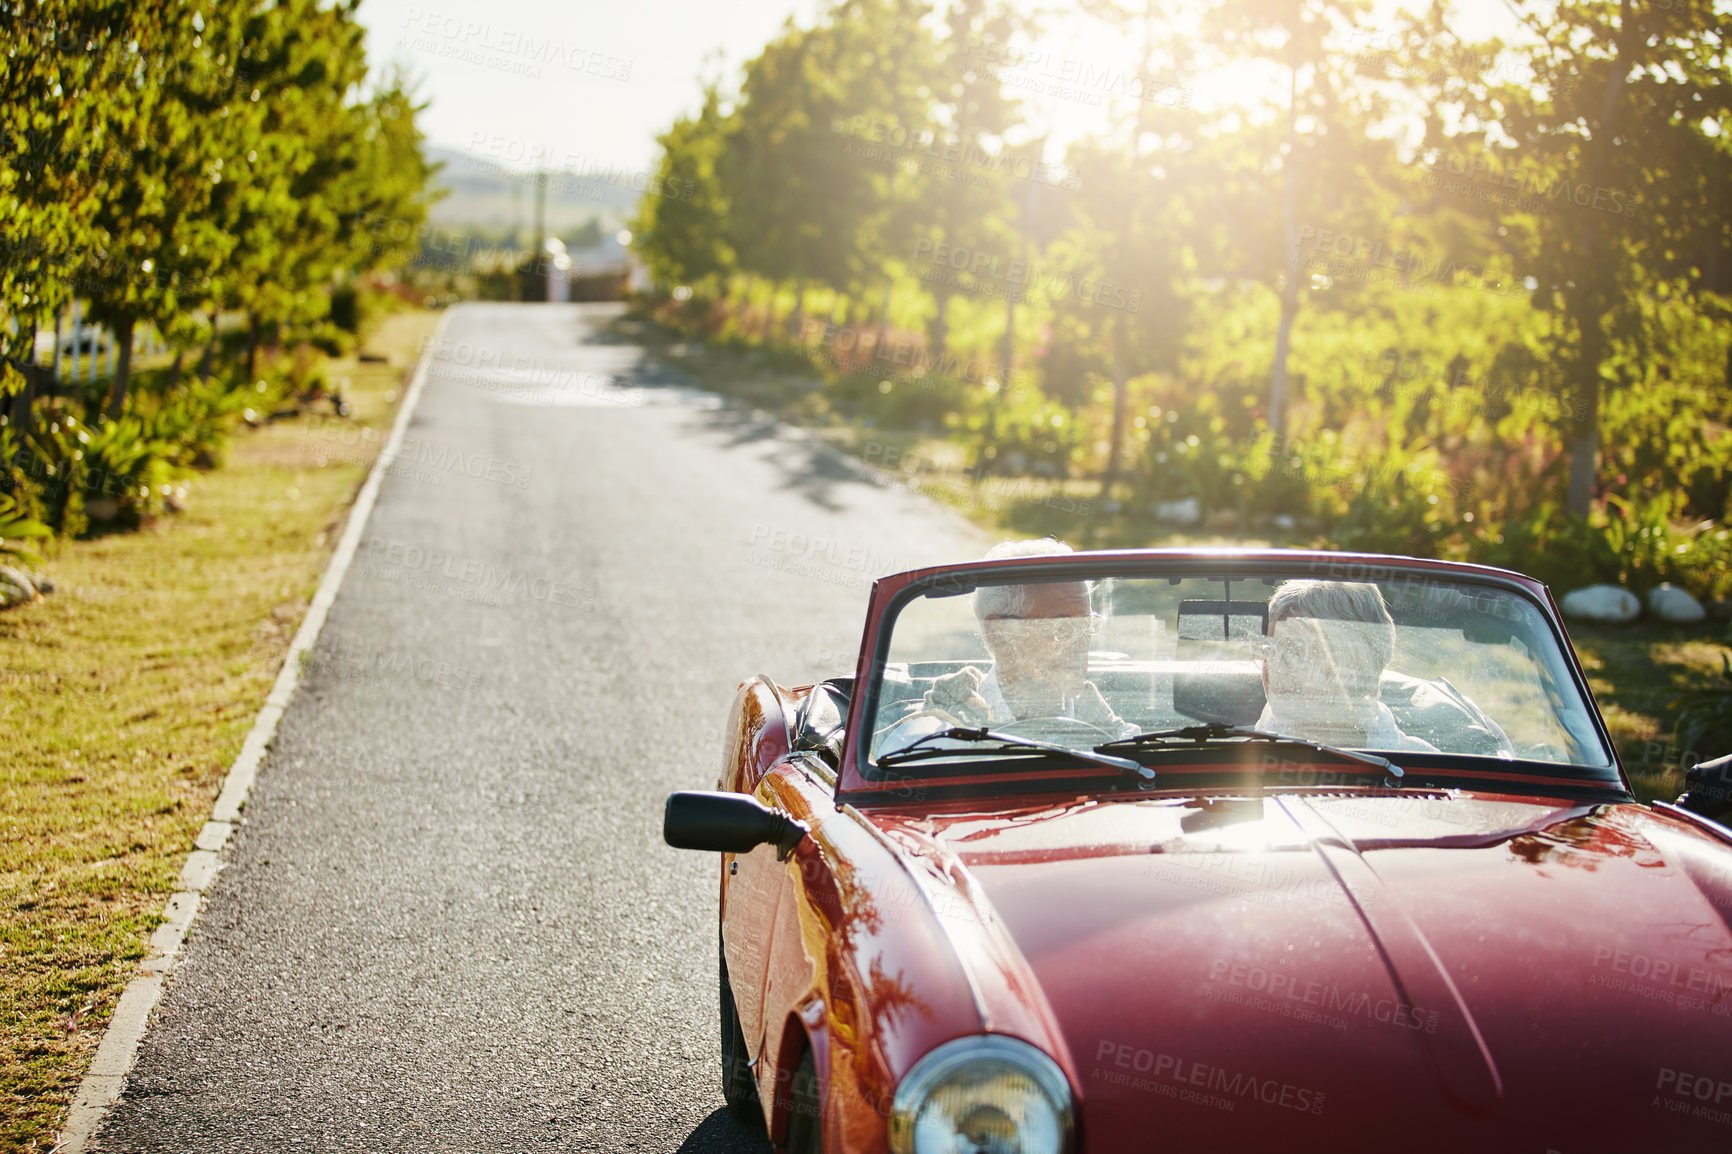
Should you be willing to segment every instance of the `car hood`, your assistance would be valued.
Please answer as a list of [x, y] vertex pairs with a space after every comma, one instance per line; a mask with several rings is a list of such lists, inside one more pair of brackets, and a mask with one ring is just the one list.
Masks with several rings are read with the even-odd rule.
[[[903, 846], [955, 941], [999, 938], [1002, 949], [958, 947], [964, 967], [1023, 968], [1038, 987], [1075, 1087], [1088, 1150], [1149, 1149], [1152, 1122], [1176, 1150], [1262, 1141], [1344, 1143], [1343, 1148], [1461, 1149], [1470, 1141], [1498, 1149], [1725, 1149], [1732, 1126], [1732, 849], [1681, 820], [1641, 806], [1575, 804], [1456, 792], [1382, 795], [1294, 794], [1218, 801], [1084, 798], [1035, 810], [876, 815], [878, 827]], [[1592, 1114], [1569, 1115], [1559, 1102], [1594, 1102]]]

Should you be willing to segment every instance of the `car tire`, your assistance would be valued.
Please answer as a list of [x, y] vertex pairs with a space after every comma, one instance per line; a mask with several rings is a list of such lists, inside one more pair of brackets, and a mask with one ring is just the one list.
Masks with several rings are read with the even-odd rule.
[[725, 1101], [731, 1112], [744, 1123], [761, 1125], [763, 1120], [752, 1072], [746, 1060], [746, 1047], [730, 983], [724, 951], [719, 951], [719, 985], [722, 1088]]
[[786, 1154], [823, 1154], [821, 1103], [813, 1054], [808, 1046], [793, 1077], [792, 1100], [785, 1146]]

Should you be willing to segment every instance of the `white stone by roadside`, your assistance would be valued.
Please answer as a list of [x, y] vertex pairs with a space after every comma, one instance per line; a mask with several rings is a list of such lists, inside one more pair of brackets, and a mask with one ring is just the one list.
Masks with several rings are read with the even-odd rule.
[[221, 865], [221, 853], [240, 819], [250, 788], [299, 681], [303, 655], [311, 652], [347, 571], [356, 554], [385, 473], [400, 448], [431, 363], [430, 350], [437, 348], [450, 314], [445, 313], [423, 349], [387, 441], [373, 465], [348, 516], [345, 528], [301, 625], [288, 650], [274, 686], [224, 780], [223, 787], [180, 875], [180, 888], [165, 903], [163, 922], [151, 936], [147, 955], [117, 1005], [51, 1154], [81, 1154], [105, 1115], [119, 1097], [151, 1015], [201, 905], [202, 897]]

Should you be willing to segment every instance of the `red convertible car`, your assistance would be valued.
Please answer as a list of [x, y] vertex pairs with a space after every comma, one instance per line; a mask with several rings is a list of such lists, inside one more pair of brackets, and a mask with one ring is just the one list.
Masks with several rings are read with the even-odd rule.
[[1510, 571], [1414, 559], [1273, 551], [1124, 551], [1014, 557], [895, 574], [874, 585], [855, 673], [792, 689], [760, 676], [742, 685], [726, 733], [719, 790], [671, 795], [663, 833], [672, 846], [720, 851], [722, 1082], [727, 1103], [788, 1151], [996, 1152], [1329, 1150], [1653, 1154], [1732, 1150], [1732, 831], [1707, 802], [1637, 803], [1544, 586]]

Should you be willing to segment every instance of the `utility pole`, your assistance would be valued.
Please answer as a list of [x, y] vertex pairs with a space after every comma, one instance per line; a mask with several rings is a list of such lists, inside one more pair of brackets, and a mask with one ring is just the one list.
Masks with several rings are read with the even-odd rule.
[[545, 170], [538, 169], [536, 173], [535, 226], [536, 239], [535, 246], [535, 270], [534, 281], [537, 299], [545, 301], [547, 297], [547, 269], [548, 255], [546, 251], [545, 220], [545, 207], [547, 174]]

